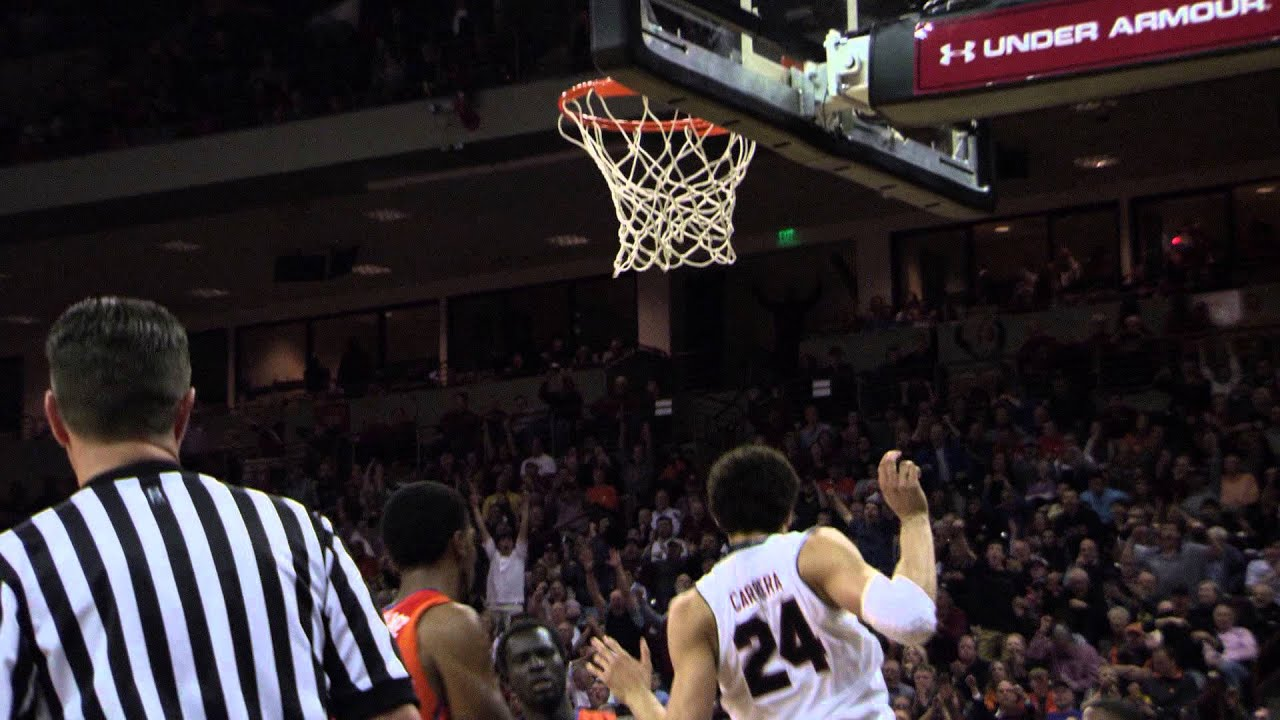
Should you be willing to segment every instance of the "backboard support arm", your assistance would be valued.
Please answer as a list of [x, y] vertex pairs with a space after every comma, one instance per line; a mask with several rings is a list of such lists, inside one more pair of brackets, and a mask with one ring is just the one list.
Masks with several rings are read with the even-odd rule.
[[[770, 26], [761, 17], [750, 10], [752, 0], [671, 0], [663, 4], [729, 30], [773, 43], [794, 54], [799, 61], [822, 61], [825, 57], [824, 45], [786, 28]], [[850, 4], [856, 5], [857, 0], [849, 0]]]
[[[736, 15], [712, 0], [592, 0], [593, 53], [600, 70], [654, 101], [672, 106], [752, 139], [779, 154], [807, 167], [832, 173], [886, 196], [948, 218], [975, 218], [992, 211], [995, 200], [989, 177], [989, 141], [984, 124], [976, 122], [958, 125], [947, 140], [948, 147], [938, 147], [907, 137], [883, 122], [843, 105], [830, 103], [825, 65], [813, 62], [766, 73], [754, 71], [747, 56], [736, 58], [704, 48], [657, 22], [652, 7], [656, 5], [722, 28], [723, 13], [741, 19], [742, 7]], [[781, 45], [782, 38], [757, 24], [764, 36], [748, 35]], [[746, 30], [750, 22], [737, 22], [734, 26]]]

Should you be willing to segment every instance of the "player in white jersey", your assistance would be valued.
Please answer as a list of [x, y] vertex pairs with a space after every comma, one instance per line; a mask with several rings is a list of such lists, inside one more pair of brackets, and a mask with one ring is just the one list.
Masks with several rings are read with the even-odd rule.
[[869, 565], [846, 535], [827, 527], [804, 533], [788, 533], [800, 482], [785, 457], [766, 446], [746, 446], [727, 453], [712, 468], [708, 481], [709, 511], [730, 540], [732, 551], [691, 589], [674, 599], [669, 612], [668, 643], [675, 676], [668, 705], [664, 708], [649, 690], [651, 673], [647, 645], [642, 644], [641, 659], [634, 659], [610, 638], [595, 641], [596, 652], [590, 668], [639, 719], [709, 720], [719, 687], [722, 706], [734, 720], [893, 720], [887, 690], [881, 674], [882, 649], [867, 625], [902, 644], [924, 644], [936, 629], [934, 548], [926, 499], [919, 483], [919, 468], [891, 450], [878, 465], [880, 493], [901, 521], [901, 560], [890, 579]]

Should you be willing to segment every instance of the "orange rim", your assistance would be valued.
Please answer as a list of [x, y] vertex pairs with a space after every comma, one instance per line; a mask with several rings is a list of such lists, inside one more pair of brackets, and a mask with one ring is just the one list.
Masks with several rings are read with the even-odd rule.
[[629, 133], [667, 132], [688, 130], [699, 136], [709, 136], [725, 134], [729, 131], [703, 119], [688, 117], [665, 121], [655, 120], [619, 120], [585, 113], [568, 108], [568, 103], [581, 100], [592, 93], [601, 98], [626, 97], [639, 94], [610, 77], [578, 83], [562, 93], [557, 104], [562, 115], [578, 121], [610, 132]]

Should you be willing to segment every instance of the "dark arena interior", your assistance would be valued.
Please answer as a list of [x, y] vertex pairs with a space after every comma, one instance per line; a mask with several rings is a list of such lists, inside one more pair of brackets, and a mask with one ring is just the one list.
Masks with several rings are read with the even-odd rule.
[[[937, 632], [924, 647], [884, 642], [883, 676], [899, 720], [1067, 720], [1097, 699], [1117, 699], [1152, 720], [1269, 720], [1280, 710], [1280, 64], [1132, 91], [982, 117], [996, 207], [965, 219], [941, 217], [761, 147], [737, 193], [731, 265], [612, 274], [619, 224], [598, 167], [557, 133], [556, 98], [572, 84], [596, 77], [587, 0], [295, 0], [286, 4], [225, 0], [116, 3], [29, 0], [4, 4], [0, 49], [0, 530], [13, 528], [78, 491], [76, 477], [45, 416], [48, 329], [68, 306], [91, 295], [143, 297], [169, 308], [188, 328], [195, 407], [181, 449], [183, 468], [292, 499], [331, 520], [379, 609], [391, 603], [399, 581], [379, 531], [385, 501], [401, 485], [439, 482], [474, 498], [493, 538], [515, 536], [522, 505], [532, 505], [520, 611], [551, 624], [568, 650], [568, 698], [574, 709], [630, 713], [586, 667], [592, 636], [647, 638], [662, 698], [673, 680], [666, 639], [668, 605], [729, 551], [706, 505], [707, 470], [722, 453], [747, 442], [785, 452], [801, 480], [792, 530], [828, 525], [849, 535], [870, 565], [891, 575], [900, 554], [897, 521], [880, 497], [875, 467], [894, 448], [921, 467], [938, 556]], [[1065, 6], [1090, 0], [995, 2], [863, 1], [857, 22], [866, 27], [939, 14]], [[818, 42], [840, 3], [758, 2], [767, 25]], [[470, 601], [496, 640], [500, 625], [485, 598], [496, 566], [480, 551]], [[530, 716], [504, 685], [513, 717]]]

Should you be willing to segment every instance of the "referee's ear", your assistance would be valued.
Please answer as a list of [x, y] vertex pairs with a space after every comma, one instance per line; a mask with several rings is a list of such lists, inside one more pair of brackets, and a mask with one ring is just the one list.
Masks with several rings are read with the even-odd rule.
[[47, 389], [44, 398], [44, 410], [52, 435], [61, 447], [67, 448], [70, 442], [70, 434], [64, 421], [61, 416], [55, 396], [52, 389]]
[[174, 437], [176, 441], [177, 447], [181, 447], [186, 432], [188, 428], [191, 415], [194, 405], [196, 394], [195, 388], [191, 387], [178, 402], [175, 417]]

